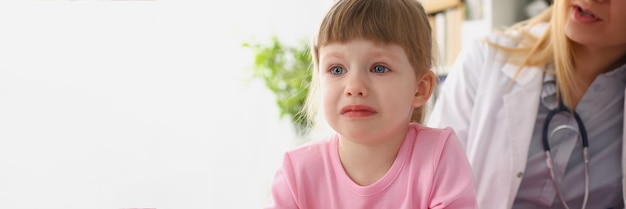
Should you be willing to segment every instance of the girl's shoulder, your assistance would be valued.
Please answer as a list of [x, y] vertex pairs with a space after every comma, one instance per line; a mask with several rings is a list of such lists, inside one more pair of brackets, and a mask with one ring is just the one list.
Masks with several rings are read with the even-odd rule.
[[337, 136], [333, 135], [323, 139], [310, 141], [290, 150], [285, 153], [285, 157], [288, 157], [292, 163], [302, 165], [308, 165], [320, 163], [329, 160], [331, 154], [330, 150], [332, 149], [332, 143], [336, 143], [336, 137]]
[[435, 139], [444, 141], [451, 137], [449, 136], [451, 135], [455, 135], [454, 131], [451, 127], [439, 128], [429, 127], [418, 123], [411, 123], [410, 125], [411, 129], [414, 129], [417, 134], [416, 134], [415, 138], [418, 140], [435, 140]]
[[[427, 127], [416, 123], [412, 123], [411, 126], [415, 131], [416, 135], [414, 137], [415, 142], [413, 148], [413, 153], [418, 153], [419, 157], [427, 157], [424, 155], [428, 155], [432, 157], [439, 158], [444, 151], [451, 151], [456, 152], [456, 150], [463, 152], [463, 149], [459, 146], [460, 142], [455, 132], [452, 128], [448, 127], [444, 128], [439, 128]], [[414, 155], [413, 157], [418, 157]]]

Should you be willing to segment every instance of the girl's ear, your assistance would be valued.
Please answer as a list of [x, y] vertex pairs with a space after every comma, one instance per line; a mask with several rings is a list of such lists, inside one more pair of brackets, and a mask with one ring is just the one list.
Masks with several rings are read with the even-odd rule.
[[436, 82], [436, 75], [430, 70], [429, 70], [423, 74], [421, 78], [418, 78], [417, 83], [417, 88], [415, 94], [414, 101], [413, 103], [414, 107], [418, 107], [422, 106], [427, 103], [433, 92]]

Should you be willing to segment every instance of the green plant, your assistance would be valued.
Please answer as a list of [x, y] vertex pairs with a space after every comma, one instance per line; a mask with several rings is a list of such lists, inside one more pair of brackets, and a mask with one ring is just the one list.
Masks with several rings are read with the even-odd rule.
[[306, 134], [310, 127], [311, 121], [307, 118], [303, 108], [308, 94], [308, 90], [311, 79], [310, 69], [312, 64], [312, 60], [307, 42], [302, 40], [297, 46], [289, 46], [283, 43], [274, 35], [269, 44], [251, 43], [245, 43], [241, 46], [251, 49], [254, 53], [254, 60], [252, 76], [263, 80], [267, 88], [273, 92], [276, 98], [276, 103], [280, 111], [280, 118], [288, 116], [295, 127], [297, 134], [302, 135]]

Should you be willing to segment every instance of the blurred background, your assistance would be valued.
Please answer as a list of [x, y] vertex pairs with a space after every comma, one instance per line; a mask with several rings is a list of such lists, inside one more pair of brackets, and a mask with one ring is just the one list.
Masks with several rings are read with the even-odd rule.
[[[251, 0], [227, 1], [108, 0], [0, 0], [0, 145], [0, 208], [14, 209], [143, 208], [173, 209], [192, 208], [260, 208], [266, 204], [273, 175], [280, 164], [283, 152], [312, 139], [318, 139], [331, 133], [328, 127], [323, 126], [302, 131], [293, 110], [299, 103], [306, 74], [298, 73], [306, 61], [306, 43], [332, 0]], [[437, 25], [439, 46], [450, 61], [468, 40], [527, 17], [525, 7], [536, 1], [504, 0], [457, 1], [439, 0], [423, 0], [433, 3], [432, 23]], [[267, 64], [270, 59], [279, 59], [279, 64]]]

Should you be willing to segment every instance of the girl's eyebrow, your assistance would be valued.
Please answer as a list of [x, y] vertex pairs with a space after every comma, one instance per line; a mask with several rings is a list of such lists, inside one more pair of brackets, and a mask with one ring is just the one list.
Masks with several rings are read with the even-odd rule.
[[331, 52], [328, 52], [323, 55], [325, 56], [320, 56], [320, 58], [343, 58], [345, 57], [344, 53], [335, 51]]
[[400, 58], [390, 53], [381, 52], [377, 52], [375, 53], [370, 54], [371, 57], [385, 60], [396, 61]]
[[341, 53], [328, 53], [324, 56], [322, 57], [325, 58], [337, 58], [342, 59], [346, 57]]

